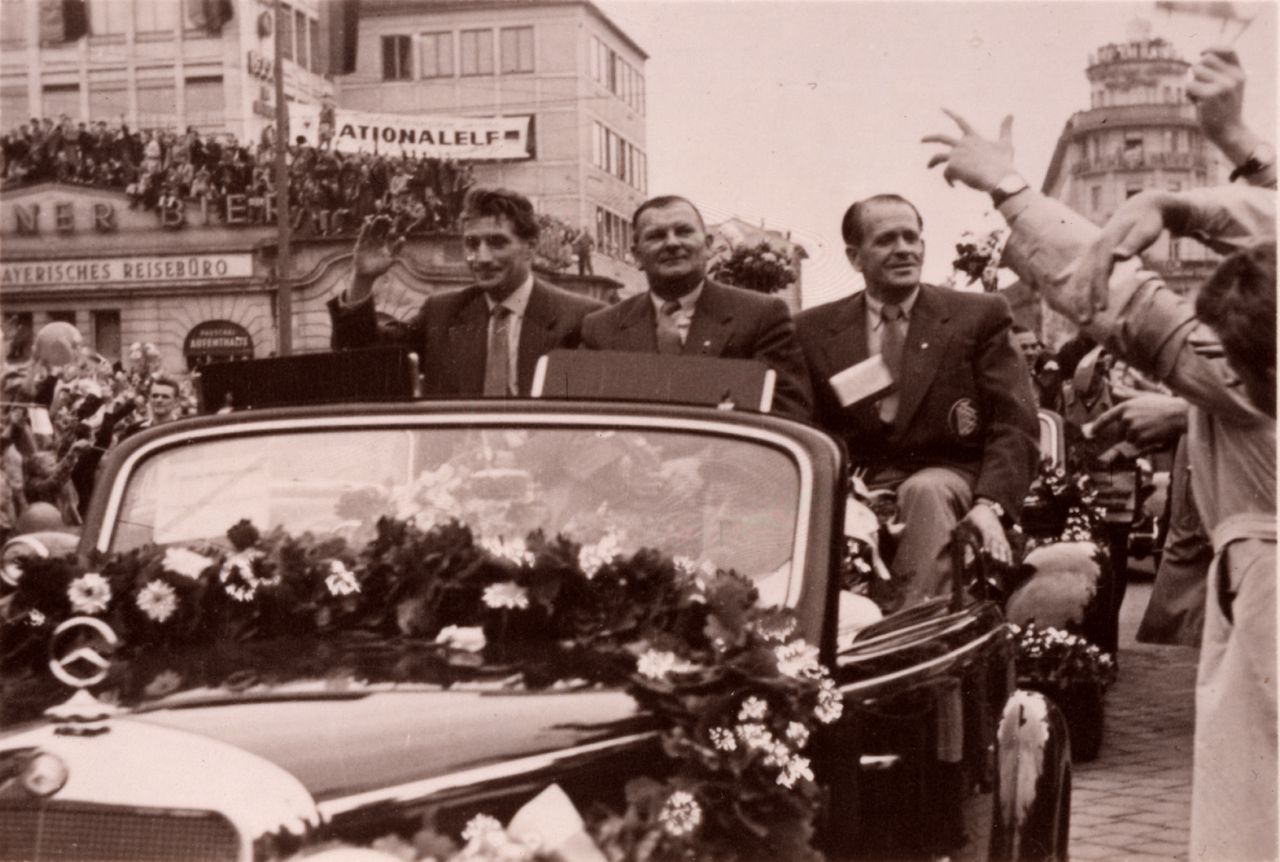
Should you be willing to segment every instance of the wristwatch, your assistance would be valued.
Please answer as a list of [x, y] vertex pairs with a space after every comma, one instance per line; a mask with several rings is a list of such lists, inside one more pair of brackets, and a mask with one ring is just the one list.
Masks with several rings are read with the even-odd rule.
[[1006, 520], [1006, 512], [1001, 504], [988, 498], [980, 497], [975, 501], [975, 505], [982, 505], [988, 507], [997, 517], [1003, 524]]
[[989, 192], [994, 205], [998, 207], [1012, 196], [1028, 188], [1029, 184], [1019, 173], [1008, 173]]
[[1261, 142], [1244, 162], [1237, 166], [1229, 175], [1229, 181], [1233, 182], [1241, 178], [1246, 178], [1259, 173], [1275, 163], [1276, 154], [1273, 146], [1266, 142]]

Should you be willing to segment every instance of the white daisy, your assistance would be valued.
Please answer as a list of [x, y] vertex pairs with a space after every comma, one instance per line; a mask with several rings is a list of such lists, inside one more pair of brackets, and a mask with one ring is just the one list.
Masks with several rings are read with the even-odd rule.
[[738, 720], [743, 722], [750, 721], [758, 721], [763, 719], [767, 713], [768, 706], [765, 701], [755, 696], [751, 696], [742, 703], [738, 716]]
[[799, 779], [813, 781], [815, 776], [810, 766], [810, 761], [805, 757], [795, 756], [785, 762], [780, 773], [777, 778], [777, 784], [787, 788], [792, 788]]
[[769, 750], [776, 744], [776, 740], [763, 724], [754, 722], [740, 724], [736, 729], [736, 736], [748, 749], [757, 750]]
[[484, 590], [483, 601], [487, 607], [497, 609], [526, 609], [530, 606], [527, 590], [513, 582], [509, 581], [491, 585]]
[[622, 552], [621, 545], [621, 535], [618, 531], [611, 529], [594, 545], [585, 545], [580, 549], [578, 562], [580, 567], [587, 578], [592, 580], [602, 567], [609, 563]]
[[519, 539], [507, 539], [503, 537], [491, 537], [481, 539], [480, 544], [483, 549], [497, 558], [507, 560], [518, 565], [531, 566], [535, 563], [535, 555], [528, 550], [525, 540]]
[[88, 573], [74, 580], [68, 588], [68, 597], [73, 609], [78, 613], [89, 614], [95, 614], [106, 610], [112, 596], [110, 585], [100, 573]]
[[802, 640], [794, 640], [790, 643], [774, 648], [778, 670], [782, 674], [795, 678], [815, 678], [823, 672], [818, 661], [818, 649]]
[[46, 615], [36, 609], [31, 609], [28, 613], [27, 620], [30, 625], [38, 627], [44, 625], [47, 619]]
[[694, 796], [686, 791], [675, 791], [664, 803], [659, 814], [659, 819], [666, 832], [676, 838], [692, 834], [701, 824], [703, 817], [702, 809]]
[[135, 599], [137, 607], [148, 617], [156, 622], [163, 623], [177, 610], [177, 596], [171, 585], [159, 580], [152, 580], [143, 589], [139, 591]]
[[714, 747], [722, 751], [731, 752], [737, 750], [737, 741], [732, 733], [728, 728], [722, 727], [715, 727], [710, 730], [709, 735], [712, 743]]
[[482, 840], [495, 833], [500, 833], [505, 831], [499, 820], [489, 815], [480, 814], [473, 817], [467, 824], [462, 833], [462, 838], [469, 843]]
[[202, 572], [213, 564], [214, 560], [185, 548], [177, 547], [168, 548], [162, 561], [162, 566], [165, 570], [178, 575], [193, 579], [198, 578]]
[[340, 560], [330, 560], [330, 573], [326, 578], [325, 584], [331, 595], [344, 596], [360, 592], [360, 585], [352, 571]]
[[797, 721], [793, 721], [788, 724], [786, 731], [787, 738], [791, 740], [799, 747], [803, 748], [807, 743], [810, 733], [809, 729], [802, 723]]
[[818, 700], [814, 713], [820, 722], [829, 724], [839, 719], [843, 711], [843, 700], [833, 681], [829, 678], [823, 679], [818, 694]]

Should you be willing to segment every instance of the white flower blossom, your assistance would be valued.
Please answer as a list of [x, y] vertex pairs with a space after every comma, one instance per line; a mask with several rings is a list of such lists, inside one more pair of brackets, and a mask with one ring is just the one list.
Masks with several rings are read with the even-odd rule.
[[703, 814], [701, 807], [694, 796], [686, 791], [674, 791], [664, 803], [659, 813], [659, 819], [666, 832], [675, 837], [682, 837], [694, 833], [702, 822]]
[[764, 724], [754, 722], [740, 724], [736, 729], [736, 736], [748, 749], [757, 750], [768, 750], [777, 742]]
[[527, 590], [513, 582], [508, 581], [491, 585], [484, 590], [483, 601], [487, 607], [497, 609], [526, 609], [530, 606]]
[[469, 843], [482, 840], [496, 833], [506, 832], [498, 819], [488, 815], [480, 814], [473, 817], [467, 824], [462, 833], [462, 838]]
[[818, 661], [818, 649], [802, 640], [794, 640], [790, 643], [774, 648], [775, 655], [779, 672], [789, 677], [814, 679], [822, 675], [822, 668]]
[[593, 579], [602, 567], [609, 563], [622, 552], [621, 544], [622, 536], [617, 530], [609, 529], [599, 541], [592, 545], [585, 545], [580, 548], [578, 561], [580, 567], [588, 580]]
[[781, 767], [790, 761], [792, 754], [792, 750], [784, 743], [773, 739], [771, 744], [764, 748], [765, 754], [764, 762], [766, 766], [775, 767]]
[[764, 718], [767, 713], [768, 706], [765, 701], [755, 696], [750, 696], [742, 704], [738, 716], [738, 720], [742, 722], [753, 721], [758, 721]]
[[236, 601], [249, 602], [255, 598], [258, 587], [262, 583], [253, 572], [253, 563], [263, 555], [259, 549], [250, 548], [229, 556], [225, 559], [220, 569], [219, 576], [226, 592]]
[[802, 748], [806, 745], [810, 735], [810, 730], [802, 723], [797, 721], [793, 721], [788, 724], [786, 731], [787, 738], [793, 741], [798, 747]]
[[360, 585], [352, 571], [347, 567], [343, 561], [335, 559], [330, 561], [330, 573], [326, 578], [325, 584], [331, 595], [344, 596], [360, 592]]
[[643, 676], [653, 679], [662, 679], [672, 672], [686, 672], [693, 669], [694, 665], [681, 660], [672, 652], [649, 649], [638, 658], [637, 665], [637, 671]]
[[715, 727], [710, 730], [709, 735], [712, 743], [715, 748], [722, 751], [731, 752], [737, 750], [737, 741], [732, 733], [728, 728], [722, 727]]
[[818, 694], [818, 701], [814, 712], [819, 721], [828, 724], [839, 719], [843, 711], [843, 700], [833, 681], [829, 678], [823, 679]]
[[481, 652], [485, 647], [487, 642], [482, 627], [464, 627], [451, 625], [442, 628], [435, 639], [435, 643], [443, 645], [447, 648], [471, 652]]
[[44, 625], [47, 619], [46, 615], [36, 609], [31, 609], [28, 613], [27, 620], [30, 625], [38, 627]]
[[198, 578], [203, 571], [212, 565], [213, 560], [205, 556], [185, 548], [177, 547], [171, 547], [166, 550], [162, 563], [163, 570], [192, 579]]
[[72, 607], [76, 612], [86, 614], [94, 614], [99, 613], [107, 609], [112, 595], [110, 585], [100, 573], [88, 573], [74, 580], [68, 588], [68, 598]]
[[177, 597], [173, 587], [161, 580], [152, 580], [143, 589], [139, 591], [135, 599], [136, 606], [148, 617], [156, 622], [162, 623], [172, 616], [177, 608]]
[[526, 543], [523, 539], [506, 539], [500, 536], [481, 539], [480, 544], [485, 551], [498, 558], [507, 560], [518, 565], [532, 566], [536, 560], [534, 554], [528, 550]]
[[777, 783], [782, 786], [788, 788], [794, 787], [795, 783], [801, 779], [813, 781], [815, 777], [808, 759], [800, 756], [795, 756], [786, 761], [783, 765], [780, 773], [777, 778]]

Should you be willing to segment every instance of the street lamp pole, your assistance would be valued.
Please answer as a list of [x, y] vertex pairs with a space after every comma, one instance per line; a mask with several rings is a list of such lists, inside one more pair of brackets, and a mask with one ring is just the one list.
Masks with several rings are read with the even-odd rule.
[[283, 357], [292, 353], [292, 317], [290, 223], [287, 152], [289, 137], [288, 108], [285, 98], [283, 57], [284, 15], [293, 13], [284, 9], [280, 0], [274, 0], [274, 81], [276, 126], [275, 145], [275, 169], [277, 236], [276, 270], [277, 354]]

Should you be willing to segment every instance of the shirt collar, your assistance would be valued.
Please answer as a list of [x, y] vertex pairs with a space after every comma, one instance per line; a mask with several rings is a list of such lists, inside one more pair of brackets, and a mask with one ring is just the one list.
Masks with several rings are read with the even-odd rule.
[[500, 304], [504, 306], [517, 318], [523, 318], [530, 298], [534, 282], [532, 274], [530, 274], [523, 283], [500, 303], [495, 302], [486, 291], [484, 295], [490, 314]]
[[[688, 314], [692, 314], [705, 284], [705, 279], [693, 289], [676, 300], [679, 303], [681, 312]], [[654, 292], [650, 291], [649, 295], [656, 313], [661, 313], [662, 307], [666, 301]]]
[[[882, 312], [885, 303], [874, 298], [869, 291], [866, 291], [866, 299], [872, 328], [877, 328], [883, 323]], [[920, 294], [920, 287], [917, 285], [899, 306], [902, 312], [902, 318], [909, 322], [912, 309]]]

